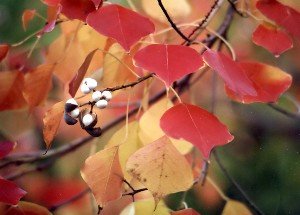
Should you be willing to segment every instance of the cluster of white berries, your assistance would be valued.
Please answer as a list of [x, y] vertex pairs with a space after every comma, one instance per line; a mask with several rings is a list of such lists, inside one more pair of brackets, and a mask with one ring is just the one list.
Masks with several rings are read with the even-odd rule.
[[87, 94], [92, 92], [92, 101], [85, 103], [91, 106], [90, 110], [85, 109], [81, 111], [78, 104], [74, 98], [72, 98], [66, 101], [65, 108], [64, 118], [67, 124], [72, 125], [76, 124], [79, 121], [75, 118], [79, 119], [81, 127], [87, 131], [90, 135], [95, 136], [101, 136], [101, 128], [99, 127], [96, 128], [94, 127], [97, 123], [97, 114], [92, 112], [93, 106], [95, 106], [101, 109], [107, 107], [108, 103], [112, 98], [111, 92], [106, 90], [102, 92], [94, 89], [97, 87], [97, 80], [90, 78], [85, 78], [82, 83], [80, 89], [82, 93]]

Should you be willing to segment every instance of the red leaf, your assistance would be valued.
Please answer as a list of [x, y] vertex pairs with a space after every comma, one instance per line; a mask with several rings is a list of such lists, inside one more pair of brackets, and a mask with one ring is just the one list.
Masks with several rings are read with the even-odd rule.
[[263, 47], [272, 53], [277, 57], [278, 56], [289, 49], [293, 47], [293, 42], [290, 38], [285, 32], [273, 27], [272, 27], [260, 24], [254, 32], [252, 38], [252, 39], [255, 44]]
[[0, 62], [5, 58], [9, 50], [9, 45], [5, 44], [0, 44]]
[[103, 2], [103, 0], [92, 0], [96, 8], [98, 8], [102, 6]]
[[47, 9], [47, 23], [41, 31], [40, 34], [51, 32], [55, 27], [56, 22], [57, 18], [60, 13], [62, 8], [61, 5], [57, 5], [55, 6], [49, 6]]
[[19, 201], [26, 193], [27, 192], [18, 187], [13, 182], [3, 179], [0, 178], [0, 202], [6, 203], [7, 204], [16, 205]]
[[33, 9], [33, 10], [26, 9], [23, 13], [22, 16], [22, 20], [23, 28], [25, 31], [27, 27], [29, 22], [34, 18], [36, 12], [37, 11]]
[[242, 69], [237, 63], [227, 56], [220, 52], [216, 52], [211, 50], [207, 50], [203, 55], [204, 61], [213, 69], [219, 74], [229, 88], [236, 93], [241, 96], [247, 95], [256, 96], [257, 94], [252, 82], [251, 81], [246, 75], [244, 71]]
[[78, 19], [83, 21], [84, 22], [85, 22], [87, 17], [89, 13], [90, 13], [96, 10], [94, 3], [90, 0], [61, 0], [62, 9], [62, 13], [66, 15], [69, 19]]
[[155, 45], [150, 45], [142, 49], [135, 54], [134, 59], [137, 65], [148, 71], [153, 72], [165, 82], [167, 86], [170, 86], [173, 82], [186, 75], [194, 72], [202, 66], [203, 66], [203, 61], [200, 54], [198, 54], [196, 50], [185, 46], [177, 45], [173, 45], [153, 44]]
[[205, 158], [209, 158], [210, 153], [213, 147], [219, 145], [224, 145], [233, 140], [234, 137], [230, 134], [226, 126], [221, 123], [214, 115], [210, 113], [205, 110], [193, 105], [181, 103], [166, 111], [162, 117], [161, 116], [160, 125], [164, 132], [169, 136], [177, 139], [182, 138], [190, 142], [200, 150]]
[[69, 84], [69, 92], [72, 97], [74, 97], [85, 75], [88, 69], [94, 55], [98, 49], [95, 49], [87, 55], [84, 61], [70, 83]]
[[175, 211], [171, 212], [171, 215], [200, 215], [198, 212], [191, 208], [186, 208], [188, 209], [184, 209], [179, 211]]
[[15, 142], [3, 141], [4, 142], [0, 142], [0, 159], [4, 157], [10, 153], [14, 148], [16, 145], [16, 143]]
[[300, 38], [300, 13], [294, 9], [286, 5], [284, 5], [279, 2], [275, 0], [267, 0], [269, 1], [263, 0], [259, 0], [256, 5], [257, 9], [261, 11], [266, 17], [274, 21], [279, 25], [283, 27], [287, 30], [292, 34], [297, 37]]
[[240, 63], [241, 68], [242, 67], [246, 74], [251, 80], [254, 84], [257, 94], [258, 95], [254, 96], [246, 95], [241, 98], [234, 92], [227, 87], [226, 88], [227, 95], [233, 99], [237, 101], [245, 103], [262, 102], [274, 102], [278, 100], [279, 96], [289, 88], [292, 82], [292, 77], [288, 74], [276, 67], [264, 64], [258, 63]]
[[14, 109], [18, 109], [23, 107], [27, 105], [25, 98], [23, 96], [22, 92], [24, 88], [24, 76], [22, 72], [16, 71], [5, 71], [0, 73], [0, 81], [1, 85], [0, 90], [0, 111], [5, 110]]
[[87, 23], [101, 34], [110, 37], [114, 38], [126, 51], [129, 51], [131, 46], [138, 42], [142, 38], [155, 31], [154, 24], [148, 19], [135, 12], [115, 4], [112, 4], [101, 8], [89, 14], [87, 18]]

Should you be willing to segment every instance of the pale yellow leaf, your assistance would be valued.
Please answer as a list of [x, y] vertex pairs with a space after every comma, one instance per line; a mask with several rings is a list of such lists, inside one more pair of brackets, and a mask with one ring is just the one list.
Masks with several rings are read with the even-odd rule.
[[143, 200], [134, 202], [130, 204], [124, 208], [120, 215], [168, 215], [170, 214], [169, 210], [170, 211], [164, 203], [163, 201], [160, 201], [155, 208], [155, 203], [153, 199], [146, 199], [148, 200]]
[[[160, 119], [161, 117], [167, 109], [171, 108], [173, 105], [171, 101], [167, 99], [163, 99], [153, 105], [144, 113], [140, 119], [140, 123], [139, 136], [143, 144], [147, 144], [150, 143], [159, 138], [165, 134], [160, 127]], [[180, 153], [185, 154], [186, 154], [191, 151], [192, 147], [194, 146], [190, 143], [182, 139], [176, 139], [170, 138], [171, 141]]]
[[228, 200], [223, 210], [222, 215], [252, 215], [252, 214], [248, 208], [242, 203], [234, 200], [230, 200], [229, 202]]
[[96, 200], [97, 204], [103, 207], [107, 202], [115, 200], [120, 198], [122, 194], [123, 175], [119, 161], [118, 146], [105, 149], [87, 158], [84, 165], [81, 170], [81, 175], [84, 180], [88, 185], [92, 191], [93, 194]]
[[123, 170], [125, 179], [129, 182], [131, 180], [131, 176], [125, 171], [126, 167], [126, 163], [129, 157], [136, 151], [143, 146], [138, 136], [138, 134], [139, 126], [137, 121], [134, 121], [128, 124], [128, 133], [126, 137], [126, 126], [125, 126], [121, 128], [116, 132], [114, 134], [111, 138], [105, 148], [109, 148], [115, 146], [119, 146], [119, 154], [120, 164]]
[[[183, 19], [187, 17], [191, 14], [192, 9], [191, 6], [187, 0], [176, 0], [176, 2], [173, 1], [175, 0], [161, 0], [164, 5], [164, 6], [173, 20], [178, 20], [176, 21]], [[142, 0], [142, 6], [145, 12], [151, 17], [160, 21], [161, 22], [168, 23], [167, 19], [166, 18], [158, 4], [157, 1], [147, 0]]]
[[156, 201], [160, 199], [164, 196], [169, 194], [187, 190], [192, 186], [193, 182], [193, 176], [191, 168], [189, 164], [183, 155], [181, 155], [178, 151], [173, 145], [167, 136], [164, 136], [159, 139], [147, 145], [140, 149], [131, 156], [128, 160], [126, 167], [127, 171], [134, 177], [138, 179], [152, 194]]

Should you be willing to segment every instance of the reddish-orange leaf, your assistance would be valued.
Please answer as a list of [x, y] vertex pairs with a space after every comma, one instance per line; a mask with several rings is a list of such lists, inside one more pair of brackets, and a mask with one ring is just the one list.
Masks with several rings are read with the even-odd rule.
[[120, 198], [122, 193], [123, 175], [119, 160], [119, 156], [118, 152], [119, 146], [112, 147], [102, 150], [86, 159], [85, 163], [81, 170], [81, 175], [82, 177], [91, 189], [94, 196], [98, 205], [102, 207], [108, 202]]
[[1, 142], [0, 143], [0, 159], [4, 157], [12, 151], [16, 145], [16, 143], [14, 142], [7, 141], [3, 141]]
[[24, 77], [22, 72], [18, 71], [5, 71], [0, 73], [0, 81], [1, 85], [0, 90], [0, 111], [5, 110], [14, 109], [18, 109], [26, 106], [27, 104], [25, 99], [24, 98], [22, 93], [24, 84]]
[[191, 208], [186, 208], [188, 209], [184, 209], [179, 211], [175, 211], [171, 212], [171, 215], [200, 215], [198, 212]]
[[43, 119], [44, 128], [43, 129], [43, 134], [44, 140], [46, 144], [47, 149], [49, 149], [51, 146], [52, 141], [57, 132], [58, 129], [64, 112], [64, 101], [61, 101], [52, 106], [52, 108], [46, 112], [46, 113]]
[[89, 13], [93, 12], [96, 9], [94, 4], [93, 1], [89, 0], [61, 0], [60, 4], [62, 5], [62, 13], [66, 15], [69, 19], [78, 19], [83, 21], [84, 23]]
[[34, 10], [27, 9], [23, 12], [22, 17], [22, 21], [23, 29], [26, 30], [29, 23], [34, 17], [36, 13], [36, 10], [32, 9]]
[[54, 67], [54, 65], [48, 64], [43, 64], [25, 74], [24, 96], [30, 108], [40, 105], [45, 99], [47, 97], [48, 93], [52, 86], [52, 75]]
[[25, 191], [20, 188], [14, 183], [10, 181], [0, 178], [0, 202], [12, 205], [14, 205], [18, 204], [19, 200], [26, 194], [26, 191]]
[[114, 38], [126, 51], [129, 51], [131, 46], [138, 42], [142, 38], [155, 31], [154, 24], [148, 19], [135, 12], [115, 4], [111, 4], [103, 7], [94, 12], [90, 13], [87, 18], [87, 23], [101, 34], [110, 37]]
[[61, 5], [58, 5], [54, 6], [49, 6], [47, 9], [47, 23], [41, 31], [40, 34], [51, 32], [55, 27], [57, 18], [60, 13], [62, 8]]
[[102, 6], [103, 2], [103, 0], [92, 0], [95, 5], [96, 8], [98, 8]]
[[241, 97], [237, 95], [237, 94], [227, 87], [226, 88], [227, 95], [233, 99], [237, 101], [245, 103], [262, 102], [274, 102], [278, 100], [279, 96], [287, 90], [290, 86], [292, 82], [292, 77], [288, 74], [280, 69], [272, 66], [260, 63], [251, 63], [240, 63], [239, 65], [242, 67], [246, 74], [251, 80], [254, 84], [257, 94], [258, 95], [254, 96], [246, 95]]
[[252, 36], [252, 40], [255, 44], [263, 47], [272, 53], [277, 57], [284, 52], [292, 48], [293, 46], [293, 42], [287, 34], [283, 31], [273, 27], [264, 25], [263, 26], [262, 24], [257, 27]]
[[5, 58], [9, 50], [9, 45], [7, 44], [0, 44], [0, 62]]
[[164, 132], [169, 136], [177, 139], [182, 138], [190, 142], [198, 148], [202, 153], [205, 158], [209, 158], [210, 153], [212, 149], [216, 146], [220, 145], [224, 145], [233, 140], [234, 137], [230, 134], [226, 126], [219, 121], [214, 115], [203, 109], [199, 107], [193, 105], [181, 103], [167, 110], [161, 118], [160, 125]]
[[57, 6], [60, 2], [62, 0], [42, 0], [43, 2], [44, 3], [49, 6]]
[[179, 45], [175, 45], [153, 44], [155, 45], [150, 45], [142, 49], [135, 54], [134, 59], [137, 65], [148, 71], [153, 72], [165, 82], [167, 86], [170, 86], [173, 82], [186, 75], [194, 72], [202, 66], [203, 66], [203, 61], [201, 55], [197, 53], [197, 51], [189, 47]]
[[203, 55], [204, 61], [213, 69], [219, 74], [229, 88], [236, 93], [241, 96], [248, 95], [254, 96], [258, 94], [257, 93], [251, 81], [246, 75], [244, 71], [242, 69], [238, 64], [238, 63], [232, 60], [232, 59], [220, 52], [216, 52], [211, 50], [207, 50]]
[[52, 213], [48, 211], [48, 209], [40, 205], [36, 204], [30, 202], [20, 201], [17, 206], [13, 206], [8, 209], [5, 213], [5, 215], [51, 215]]
[[87, 55], [83, 63], [80, 67], [70, 83], [69, 84], [69, 92], [72, 98], [73, 97], [74, 97], [85, 75], [93, 58], [94, 55], [98, 49], [95, 49]]
[[286, 5], [282, 4], [276, 0], [259, 0], [256, 5], [257, 9], [261, 11], [266, 17], [274, 21], [279, 25], [283, 27], [290, 33], [299, 38], [300, 38], [300, 13], [294, 9]]

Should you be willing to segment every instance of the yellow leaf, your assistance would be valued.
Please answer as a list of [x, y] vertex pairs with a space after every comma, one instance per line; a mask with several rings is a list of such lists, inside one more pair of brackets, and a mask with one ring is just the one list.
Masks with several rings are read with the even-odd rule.
[[124, 208], [120, 215], [168, 215], [170, 214], [169, 210], [166, 206], [163, 201], [160, 201], [155, 208], [155, 203], [153, 199], [146, 199], [148, 200], [144, 200], [133, 202]]
[[51, 146], [52, 141], [57, 132], [58, 129], [63, 116], [64, 110], [64, 101], [61, 101], [52, 106], [50, 110], [47, 111], [43, 119], [43, 125], [44, 123], [43, 132], [44, 140], [46, 144], [47, 149], [49, 149]]
[[[134, 71], [134, 67], [132, 61], [132, 57], [130, 54], [126, 53], [124, 49], [117, 43], [114, 43], [109, 47], [108, 52], [111, 54], [105, 54], [103, 65], [103, 70], [104, 74], [103, 75], [102, 84], [105, 86], [115, 86], [130, 82], [136, 80], [136, 78], [133, 74], [124, 64], [128, 65]], [[118, 61], [117, 59], [122, 60], [123, 64]], [[113, 54], [116, 58], [112, 57]]]
[[27, 105], [22, 93], [24, 84], [24, 76], [22, 72], [18, 71], [4, 71], [0, 73], [0, 81], [1, 85], [0, 90], [0, 111], [4, 110], [13, 109], [18, 109], [23, 107]]
[[48, 94], [48, 93], [52, 86], [52, 73], [55, 66], [47, 64], [43, 64], [25, 74], [25, 78], [24, 95], [25, 98], [30, 107], [31, 108], [39, 105], [44, 101]]
[[134, 121], [128, 124], [128, 132], [127, 137], [128, 138], [124, 139], [126, 135], [126, 126], [123, 127], [116, 132], [114, 134], [111, 138], [105, 148], [109, 148], [115, 146], [119, 146], [119, 154], [120, 164], [124, 173], [124, 176], [127, 181], [130, 181], [131, 179], [130, 175], [125, 171], [126, 167], [126, 163], [129, 157], [136, 151], [143, 146], [142, 145], [138, 136], [138, 129], [139, 131], [138, 122]]
[[[160, 119], [166, 110], [172, 107], [173, 105], [171, 101], [167, 99], [163, 99], [156, 103], [152, 106], [144, 113], [140, 119], [140, 121], [139, 126], [140, 124], [139, 136], [143, 144], [145, 145], [152, 142], [156, 140], [165, 134], [160, 127]], [[185, 154], [189, 153], [193, 147], [194, 146], [190, 143], [184, 140], [180, 139], [181, 140], [170, 138], [171, 141], [180, 153]]]
[[164, 136], [159, 139], [147, 145], [140, 149], [131, 156], [128, 160], [126, 167], [127, 171], [134, 177], [138, 179], [152, 194], [156, 201], [160, 199], [164, 196], [169, 194], [187, 190], [192, 186], [193, 182], [193, 176], [191, 168], [189, 164], [183, 155], [181, 155], [178, 151], [173, 145], [167, 136]]
[[242, 203], [234, 200], [230, 200], [229, 202], [228, 200], [223, 210], [222, 215], [252, 215], [252, 214], [248, 208]]
[[[174, 0], [161, 0], [172, 19], [177, 20], [183, 19], [187, 17], [191, 14], [192, 8], [191, 10], [191, 5], [186, 1], [188, 0], [176, 0], [176, 3], [174, 3]], [[160, 21], [164, 23], [169, 23], [168, 22], [165, 16], [159, 6], [157, 2], [157, 1], [142, 0], [142, 6], [145, 12], [151, 17]]]
[[105, 149], [87, 158], [84, 165], [81, 170], [81, 175], [84, 180], [88, 185], [92, 191], [98, 205], [102, 207], [108, 202], [120, 198], [122, 193], [123, 175], [119, 161], [118, 146]]

